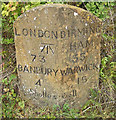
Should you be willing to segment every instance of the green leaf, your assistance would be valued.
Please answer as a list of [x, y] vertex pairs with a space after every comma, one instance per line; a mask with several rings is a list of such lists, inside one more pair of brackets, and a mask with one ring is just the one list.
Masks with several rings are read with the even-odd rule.
[[7, 78], [3, 79], [2, 81], [5, 85], [9, 85], [8, 84]]
[[20, 101], [19, 103], [18, 101], [18, 105], [23, 109], [25, 106], [25, 105], [24, 101]]
[[83, 109], [86, 109], [87, 107], [90, 103], [90, 101], [88, 100], [83, 107]]
[[12, 80], [18, 77], [15, 76], [17, 75], [11, 74], [11, 76], [9, 78], [9, 82], [10, 84]]
[[16, 93], [13, 93], [13, 97], [16, 97]]
[[15, 9], [16, 11], [16, 7], [15, 6], [11, 8], [13, 12]]
[[14, 89], [11, 90], [12, 94], [14, 93]]

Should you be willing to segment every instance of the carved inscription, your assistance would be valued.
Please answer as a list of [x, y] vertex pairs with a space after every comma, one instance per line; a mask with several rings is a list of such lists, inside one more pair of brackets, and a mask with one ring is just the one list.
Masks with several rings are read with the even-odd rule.
[[41, 79], [40, 79], [34, 84], [37, 85], [41, 86]]
[[39, 97], [39, 98], [43, 98], [54, 99], [63, 98], [74, 97], [79, 96], [77, 94], [77, 90], [73, 90], [69, 93], [71, 94], [63, 93], [60, 95], [54, 94], [50, 94], [46, 91], [44, 90], [41, 92], [37, 92], [37, 91], [33, 89], [29, 89], [29, 92], [30, 90], [32, 94], [31, 95], [31, 96], [35, 95]]
[[20, 36], [23, 35], [21, 36], [33, 37], [31, 36], [43, 38], [48, 38], [55, 39], [53, 38], [58, 39], [58, 38], [62, 39], [68, 37], [73, 37], [73, 35], [76, 39], [76, 37], [82, 35], [86, 35], [88, 33], [94, 33], [98, 31], [100, 31], [99, 27], [98, 25], [97, 29], [91, 28], [92, 29], [86, 28], [84, 28], [80, 30], [81, 29], [74, 30], [76, 29], [72, 29], [70, 32], [70, 30], [64, 31], [54, 31], [44, 30], [46, 31], [34, 29], [30, 28], [31, 29], [25, 28], [23, 28], [20, 34], [16, 28], [15, 29], [15, 34], [16, 36]]
[[86, 11], [76, 7], [72, 7], [67, 5], [60, 5], [54, 4], [50, 5], [40, 6], [29, 11], [19, 17], [14, 24], [14, 30], [16, 51], [17, 63], [17, 69], [20, 83], [19, 87], [21, 92], [23, 90], [24, 95], [31, 100], [32, 98], [32, 103], [37, 105], [41, 107], [46, 106], [50, 106], [50, 107], [54, 104], [63, 104], [67, 101], [71, 107], [78, 108], [80, 104], [84, 104], [88, 98], [89, 92], [88, 92], [90, 88], [97, 85], [99, 76], [100, 56], [100, 40], [99, 35], [101, 28], [100, 29], [101, 24], [100, 20]]
[[46, 61], [45, 56], [40, 55], [36, 56], [38, 55], [32, 54], [31, 53], [32, 58], [32, 62], [34, 62], [38, 56], [39, 59], [39, 63], [40, 62], [44, 63]]
[[47, 55], [50, 51], [53, 55], [54, 53], [52, 46], [53, 45], [55, 44], [42, 43], [40, 44], [44, 45], [42, 49], [41, 48], [41, 52], [44, 52], [44, 50]]
[[97, 63], [92, 63], [90, 64], [84, 64], [83, 66], [77, 65], [79, 66], [75, 66], [72, 68], [66, 68], [65, 70], [61, 69], [55, 69], [47, 68], [43, 68], [35, 66], [34, 67], [26, 65], [24, 66], [23, 67], [20, 63], [18, 66], [18, 71], [23, 72], [33, 73], [38, 74], [49, 75], [53, 76], [52, 75], [56, 76], [59, 71], [61, 75], [64, 76], [71, 74], [78, 73], [80, 73], [88, 71], [94, 71], [92, 70], [97, 71], [99, 70], [99, 67]]

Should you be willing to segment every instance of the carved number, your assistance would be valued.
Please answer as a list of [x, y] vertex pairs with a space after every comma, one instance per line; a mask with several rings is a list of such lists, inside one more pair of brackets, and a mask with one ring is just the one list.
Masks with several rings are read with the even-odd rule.
[[70, 53], [70, 61], [74, 62], [75, 64], [78, 60], [78, 54], [74, 54], [72, 57]]
[[[39, 55], [39, 61], [43, 63], [45, 62], [45, 56]], [[34, 62], [37, 56], [33, 54], [30, 55], [33, 57], [32, 62]]]
[[77, 91], [75, 90], [73, 90], [73, 96], [77, 96]]
[[39, 55], [40, 59], [41, 60], [39, 61], [44, 63], [45, 61], [45, 56], [43, 56]]
[[32, 62], [35, 61], [36, 57], [36, 55], [32, 54], [30, 55], [33, 57]]
[[79, 56], [78, 58], [79, 54], [75, 54], [71, 56], [71, 53], [69, 57], [71, 58], [69, 58], [70, 60], [71, 61], [74, 63], [78, 62], [78, 60], [84, 61], [82, 60], [84, 60], [86, 56], [85, 57], [85, 53], [80, 53], [80, 58]]
[[80, 55], [80, 59], [82, 62], [85, 58], [85, 53], [81, 53]]
[[41, 86], [41, 80], [40, 79], [34, 84], [37, 85]]

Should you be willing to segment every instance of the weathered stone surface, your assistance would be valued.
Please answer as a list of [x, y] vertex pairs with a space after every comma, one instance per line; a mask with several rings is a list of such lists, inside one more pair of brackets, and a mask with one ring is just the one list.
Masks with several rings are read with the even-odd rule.
[[71, 107], [77, 108], [82, 105], [86, 102], [89, 95], [89, 89], [94, 87], [98, 85], [99, 74], [100, 56], [100, 36], [101, 22], [99, 19], [83, 9], [67, 5], [52, 4], [48, 5], [40, 6], [29, 11], [23, 14], [16, 20], [14, 24], [15, 42], [16, 49], [17, 67], [20, 84], [19, 88], [27, 99], [30, 99], [32, 103], [37, 105], [40, 107], [48, 106], [52, 106], [55, 104], [63, 105], [66, 102], [70, 104]]

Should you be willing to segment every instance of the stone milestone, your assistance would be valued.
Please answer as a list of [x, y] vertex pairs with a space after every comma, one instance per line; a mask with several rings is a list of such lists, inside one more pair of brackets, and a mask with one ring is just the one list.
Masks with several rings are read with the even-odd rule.
[[89, 96], [89, 92], [90, 88], [95, 88], [98, 84], [99, 78], [100, 56], [100, 39], [101, 21], [90, 13], [80, 8], [68, 5], [54, 4], [50, 4], [37, 7], [25, 12], [25, 13], [18, 17], [14, 24], [15, 45], [16, 49], [17, 68], [19, 80], [19, 89], [21, 94], [33, 104], [37, 105], [39, 107], [44, 107], [48, 106], [51, 107], [55, 104], [62, 105], [67, 102], [71, 107], [75, 108], [79, 108], [79, 106], [84, 104], [87, 100]]

